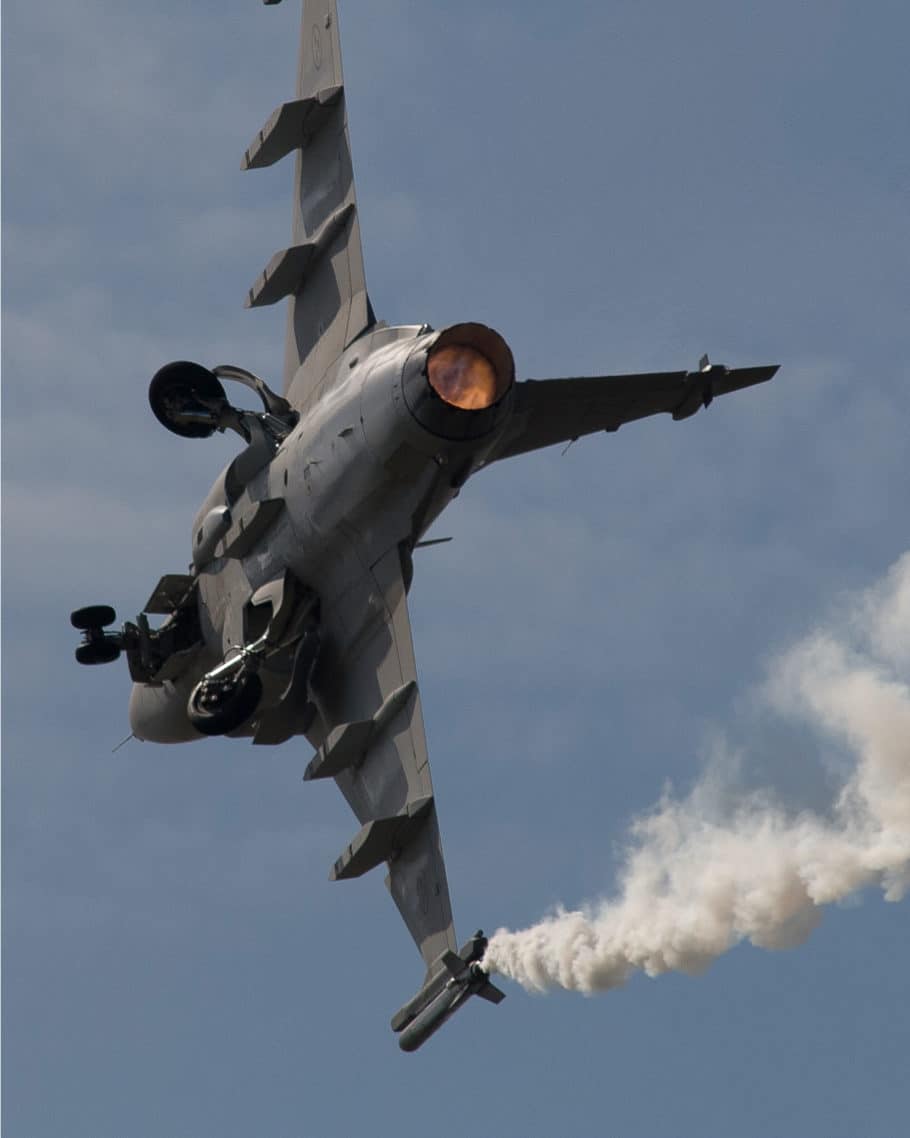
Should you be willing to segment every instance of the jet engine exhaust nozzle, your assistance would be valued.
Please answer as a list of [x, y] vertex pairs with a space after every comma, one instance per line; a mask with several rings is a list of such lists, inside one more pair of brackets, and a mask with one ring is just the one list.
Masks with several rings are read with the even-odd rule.
[[494, 367], [485, 355], [471, 346], [450, 344], [432, 351], [428, 358], [427, 372], [430, 385], [446, 403], [464, 410], [482, 410], [493, 405], [497, 400], [499, 383]]
[[491, 328], [477, 323], [461, 323], [444, 330], [430, 349], [427, 359], [427, 377], [430, 387], [449, 405], [468, 411], [486, 410], [499, 402], [508, 392], [514, 381], [514, 362], [511, 351], [503, 338]]
[[434, 435], [451, 440], [474, 440], [488, 435], [500, 424], [507, 413], [515, 375], [514, 360], [510, 348], [499, 333], [481, 323], [460, 323], [452, 326], [439, 333], [429, 347], [421, 347], [411, 356], [404, 369], [403, 382], [405, 400], [414, 418]]

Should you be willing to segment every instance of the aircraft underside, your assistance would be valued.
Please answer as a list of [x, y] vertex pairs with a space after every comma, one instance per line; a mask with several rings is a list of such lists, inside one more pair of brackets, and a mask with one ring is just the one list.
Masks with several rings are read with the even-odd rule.
[[[331, 878], [342, 881], [385, 865], [387, 886], [423, 958], [427, 970], [421, 990], [392, 1019], [403, 1050], [417, 1048], [474, 993], [494, 1003], [503, 998], [480, 967], [486, 941], [479, 932], [458, 950], [436, 814], [407, 602], [415, 551], [429, 527], [473, 475], [489, 464], [661, 413], [685, 420], [720, 396], [771, 379], [776, 366], [730, 369], [702, 358], [696, 370], [516, 381], [513, 354], [502, 336], [482, 323], [459, 323], [438, 332], [426, 325], [388, 327], [376, 320], [366, 291], [348, 129], [335, 0], [304, 0], [297, 98], [276, 109], [245, 153], [244, 169], [255, 169], [295, 155], [292, 244], [274, 255], [247, 295], [249, 308], [289, 299], [283, 395], [243, 368], [176, 361], [160, 369], [149, 386], [150, 405], [161, 425], [189, 441], [232, 430], [242, 447], [217, 480], [193, 520], [190, 571], [163, 576], [139, 616], [114, 632], [115, 612], [102, 604], [78, 610], [71, 619], [84, 638], [75, 655], [81, 664], [109, 663], [125, 652], [133, 682], [129, 722], [136, 737], [168, 745], [228, 735], [274, 746], [303, 733], [315, 749], [304, 778], [335, 780], [361, 826], [331, 867]], [[259, 397], [261, 410], [240, 409], [228, 401], [224, 381], [240, 384]]]

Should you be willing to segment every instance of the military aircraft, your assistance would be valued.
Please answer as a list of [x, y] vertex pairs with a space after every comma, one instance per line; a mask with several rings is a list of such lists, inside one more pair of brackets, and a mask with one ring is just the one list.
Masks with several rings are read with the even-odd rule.
[[[72, 613], [72, 624], [84, 634], [75, 656], [83, 664], [109, 663], [125, 651], [133, 684], [129, 710], [132, 732], [141, 739], [169, 745], [225, 735], [274, 746], [302, 733], [315, 749], [304, 779], [334, 779], [361, 825], [330, 871], [334, 881], [357, 877], [385, 862], [386, 884], [427, 966], [422, 988], [391, 1020], [403, 1050], [415, 1050], [474, 993], [497, 1004], [503, 997], [480, 966], [486, 942], [479, 932], [458, 951], [435, 807], [407, 604], [414, 554], [431, 525], [472, 476], [492, 463], [664, 412], [682, 421], [719, 396], [773, 378], [776, 366], [731, 369], [702, 360], [694, 371], [516, 381], [513, 353], [501, 335], [479, 322], [462, 322], [438, 331], [425, 324], [390, 327], [375, 318], [365, 281], [348, 127], [335, 0], [304, 0], [296, 97], [273, 112], [244, 154], [243, 169], [263, 168], [293, 154], [296, 162], [292, 244], [273, 256], [246, 296], [249, 308], [289, 300], [282, 396], [243, 367], [176, 361], [161, 368], [151, 381], [148, 399], [162, 425], [189, 440], [233, 430], [243, 446], [216, 481], [193, 521], [190, 572], [164, 575], [136, 620], [113, 632], [114, 610], [99, 604]], [[226, 398], [226, 381], [249, 387], [263, 409], [239, 410]]]

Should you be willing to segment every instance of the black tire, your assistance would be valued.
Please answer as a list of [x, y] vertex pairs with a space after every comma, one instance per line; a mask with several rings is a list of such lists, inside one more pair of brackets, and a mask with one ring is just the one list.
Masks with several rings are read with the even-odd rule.
[[160, 423], [174, 433], [187, 438], [203, 438], [211, 436], [217, 428], [213, 420], [193, 421], [193, 415], [210, 416], [210, 410], [201, 403], [201, 399], [211, 402], [227, 404], [226, 393], [220, 381], [214, 373], [200, 365], [189, 361], [175, 361], [161, 368], [152, 379], [149, 388], [149, 400], [152, 411]]
[[255, 711], [262, 697], [263, 685], [257, 673], [243, 670], [235, 680], [214, 684], [201, 682], [193, 689], [188, 702], [187, 713], [191, 723], [202, 734], [212, 736], [227, 734], [243, 725]]
[[84, 665], [98, 665], [112, 662], [118, 659], [121, 653], [121, 649], [112, 639], [104, 638], [83, 644], [76, 648], [75, 655], [78, 662]]
[[79, 631], [88, 631], [92, 629], [99, 629], [111, 624], [116, 620], [116, 613], [112, 607], [105, 605], [97, 605], [80, 608], [71, 614], [71, 625]]

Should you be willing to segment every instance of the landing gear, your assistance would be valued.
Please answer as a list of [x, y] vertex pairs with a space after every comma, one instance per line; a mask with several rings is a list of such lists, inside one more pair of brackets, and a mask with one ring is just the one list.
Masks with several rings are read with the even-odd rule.
[[[286, 399], [272, 391], [262, 379], [245, 369], [230, 365], [220, 365], [212, 370], [191, 361], [176, 361], [162, 367], [152, 379], [149, 388], [149, 401], [153, 412], [161, 424], [174, 433], [186, 438], [207, 438], [217, 431], [234, 430], [248, 444], [253, 443], [258, 435], [263, 434], [277, 447], [297, 423], [299, 416]], [[255, 391], [263, 403], [264, 412], [257, 413], [236, 409], [228, 401], [221, 379], [234, 380]]]
[[85, 665], [96, 665], [112, 662], [119, 658], [123, 645], [123, 637], [119, 634], [104, 631], [104, 627], [113, 623], [116, 619], [115, 610], [108, 605], [86, 606], [71, 613], [71, 622], [74, 628], [83, 633], [83, 642], [75, 649], [75, 655], [78, 662]]
[[85, 632], [112, 624], [116, 619], [116, 612], [112, 607], [105, 605], [97, 605], [84, 607], [74, 611], [71, 615], [71, 625], [78, 630]]
[[86, 665], [95, 665], [113, 662], [117, 660], [121, 653], [120, 645], [104, 634], [100, 640], [82, 644], [75, 649], [75, 656], [78, 663]]
[[224, 388], [214, 373], [198, 364], [187, 361], [176, 361], [161, 368], [152, 379], [149, 389], [149, 401], [156, 418], [170, 431], [186, 438], [203, 438], [211, 436], [218, 428], [225, 413], [229, 406]]
[[287, 571], [282, 576], [262, 585], [249, 600], [244, 615], [244, 633], [247, 644], [233, 647], [229, 658], [205, 674], [193, 689], [187, 702], [187, 716], [195, 729], [206, 736], [229, 734], [248, 724], [255, 715], [254, 733], [257, 742], [282, 741], [296, 731], [307, 702], [307, 682], [320, 648], [318, 628], [318, 598]]
[[256, 710], [262, 696], [263, 686], [259, 674], [242, 665], [228, 671], [217, 669], [206, 677], [193, 689], [188, 702], [187, 713], [191, 723], [200, 733], [212, 736], [226, 734], [242, 726]]

